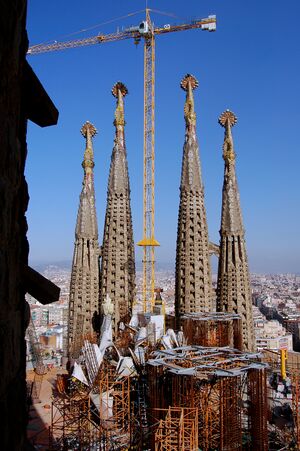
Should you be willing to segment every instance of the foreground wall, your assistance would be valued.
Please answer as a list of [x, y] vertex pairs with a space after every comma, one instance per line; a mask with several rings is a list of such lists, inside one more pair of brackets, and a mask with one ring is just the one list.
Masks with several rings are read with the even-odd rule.
[[[46, 282], [40, 280], [37, 273], [28, 268], [28, 243], [26, 238], [27, 226], [25, 215], [28, 203], [28, 192], [24, 174], [24, 169], [27, 151], [26, 142], [26, 134], [27, 118], [41, 126], [56, 124], [58, 114], [57, 111], [25, 59], [28, 42], [25, 28], [27, 0], [0, 0], [0, 172], [0, 410], [1, 414], [0, 431], [0, 451], [12, 451], [26, 449], [25, 437], [27, 418], [26, 383], [25, 377], [26, 353], [24, 336], [29, 320], [29, 309], [25, 301], [25, 291], [39, 295], [39, 288], [43, 295], [44, 288], [49, 289]], [[42, 285], [38, 287], [36, 283], [37, 278]], [[56, 292], [52, 299], [57, 300]]]
[[0, 409], [2, 416], [0, 424], [1, 450], [16, 450], [23, 449], [26, 423], [25, 344], [24, 338], [25, 318], [25, 307], [24, 294], [21, 284], [22, 267], [27, 264], [28, 250], [26, 235], [27, 226], [25, 216], [28, 200], [28, 194], [26, 182], [24, 176], [24, 167], [26, 156], [26, 122], [22, 109], [21, 92], [27, 42], [25, 31], [26, 7], [26, 1], [11, 0], [10, 2], [0, 1], [1, 10], [0, 21], [0, 143], [0, 375]]

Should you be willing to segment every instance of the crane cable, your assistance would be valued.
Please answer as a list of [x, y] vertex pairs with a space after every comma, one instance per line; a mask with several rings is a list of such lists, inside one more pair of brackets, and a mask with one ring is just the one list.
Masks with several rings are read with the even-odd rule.
[[[146, 11], [144, 9], [136, 11], [127, 14], [107, 21], [94, 25], [90, 27], [81, 29], [81, 30], [64, 35], [60, 35], [57, 39], [53, 39], [45, 42], [30, 46], [33, 50], [36, 46], [45, 45], [53, 43], [55, 43], [59, 40], [71, 37], [85, 32], [90, 31], [96, 28], [113, 23], [114, 22], [134, 16], [141, 13]], [[170, 17], [179, 19], [179, 17], [172, 13], [165, 12], [155, 9], [148, 9], [151, 11], [158, 14]]]
[[47, 44], [56, 43], [57, 41], [58, 40], [66, 38], [83, 33], [108, 24], [136, 15], [145, 11], [146, 10], [139, 10], [134, 12], [126, 14], [126, 15], [115, 18], [92, 26], [87, 28], [84, 28], [80, 30], [66, 35], [62, 35], [57, 38], [58, 39], [53, 39], [40, 44], [32, 45], [31, 48], [38, 46]]

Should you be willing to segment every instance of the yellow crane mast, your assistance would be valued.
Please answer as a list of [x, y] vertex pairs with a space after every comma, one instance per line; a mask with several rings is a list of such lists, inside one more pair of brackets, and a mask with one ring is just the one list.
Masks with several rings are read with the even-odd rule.
[[52, 51], [57, 51], [72, 48], [122, 40], [133, 38], [136, 45], [144, 38], [144, 162], [143, 201], [143, 239], [137, 244], [143, 247], [143, 304], [144, 312], [152, 311], [155, 300], [154, 290], [155, 288], [155, 247], [160, 245], [155, 238], [155, 166], [155, 50], [155, 36], [172, 32], [183, 31], [193, 29], [198, 29], [210, 31], [216, 31], [216, 16], [211, 15], [206, 18], [176, 25], [167, 24], [160, 27], [154, 27], [150, 15], [151, 9], [147, 8], [145, 21], [136, 26], [130, 27], [122, 31], [110, 34], [99, 34], [93, 37], [62, 42], [56, 42], [52, 44], [40, 44], [29, 47], [28, 54], [31, 55]]

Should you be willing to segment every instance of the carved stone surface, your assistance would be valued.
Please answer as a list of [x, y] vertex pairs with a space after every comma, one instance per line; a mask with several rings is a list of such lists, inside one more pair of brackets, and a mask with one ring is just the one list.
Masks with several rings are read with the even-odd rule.
[[93, 155], [92, 138], [96, 133], [95, 127], [87, 121], [82, 128], [81, 132], [86, 139], [86, 147], [82, 164], [84, 171], [84, 177], [77, 218], [75, 234], [75, 243], [72, 268], [70, 288], [69, 311], [68, 350], [68, 356], [76, 359], [79, 355], [83, 335], [91, 333], [93, 329], [92, 324], [92, 319], [99, 315], [99, 250], [97, 221], [95, 205], [95, 197], [93, 173], [94, 161]]
[[40, 126], [54, 125], [57, 120], [57, 111], [26, 60], [28, 45], [26, 29], [26, 20], [27, 0], [22, 0], [1, 1], [0, 52], [0, 155], [0, 291], [0, 397], [1, 401], [0, 444], [1, 451], [20, 451], [32, 449], [26, 438], [26, 427], [28, 419], [28, 402], [26, 386], [26, 351], [25, 332], [30, 320], [30, 308], [25, 299], [25, 293], [28, 286], [32, 287], [36, 281], [28, 278], [28, 255], [29, 247], [26, 235], [27, 231], [26, 211], [29, 199], [27, 185], [24, 174], [27, 152], [26, 135], [28, 118]]
[[124, 103], [123, 99], [127, 93], [127, 89], [122, 83], [118, 82], [112, 89], [112, 93], [117, 99], [114, 124], [116, 129], [115, 134], [114, 146], [112, 152], [107, 194], [107, 200], [103, 240], [101, 265], [100, 280], [100, 302], [103, 303], [108, 294], [114, 306], [113, 323], [113, 334], [117, 332], [119, 322], [125, 320], [130, 313], [135, 294], [135, 260], [131, 210], [130, 203], [130, 189], [124, 131]]
[[232, 313], [237, 313], [241, 315], [242, 321], [243, 344], [244, 350], [253, 351], [255, 346], [252, 311], [252, 305], [248, 264], [244, 235], [244, 230], [240, 204], [240, 200], [235, 169], [235, 155], [233, 141], [231, 132], [231, 128], [237, 121], [233, 113], [227, 110], [220, 117], [219, 122], [225, 129], [225, 134], [223, 148], [223, 156], [225, 164], [222, 205], [220, 240], [220, 252], [218, 273], [217, 296], [217, 310]]
[[194, 106], [193, 90], [198, 86], [197, 80], [189, 74], [182, 80], [181, 87], [187, 92], [184, 111], [186, 126], [182, 165], [177, 241], [176, 266], [175, 305], [176, 316], [178, 317], [182, 314], [196, 312], [211, 312], [212, 304], [211, 270], [210, 264], [208, 232], [204, 202], [204, 193], [199, 155], [199, 149], [196, 134], [196, 117]]

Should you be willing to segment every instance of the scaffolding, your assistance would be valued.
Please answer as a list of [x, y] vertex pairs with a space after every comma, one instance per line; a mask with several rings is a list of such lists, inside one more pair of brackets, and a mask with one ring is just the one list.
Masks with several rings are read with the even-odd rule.
[[249, 411], [249, 430], [253, 449], [260, 451], [268, 451], [268, 434], [267, 423], [265, 420], [268, 416], [267, 395], [266, 372], [262, 370], [255, 371], [251, 370], [248, 374]]
[[50, 450], [67, 450], [72, 449], [90, 451], [99, 441], [99, 428], [92, 417], [91, 403], [90, 398], [87, 394], [81, 393], [76, 393], [76, 396], [59, 396], [54, 399], [52, 403], [51, 414], [50, 443]]
[[191, 408], [184, 408], [170, 407], [167, 409], [152, 409], [152, 419], [156, 425], [154, 435], [153, 433], [154, 442], [151, 448], [156, 451], [178, 451], [189, 450], [191, 451], [198, 450], [198, 410]]
[[198, 445], [201, 450], [206, 451], [213, 449], [224, 450], [243, 450], [243, 440], [247, 439], [250, 449], [264, 451], [268, 450], [267, 416], [266, 365], [258, 361], [259, 356], [255, 354], [248, 354], [229, 348], [207, 348], [199, 346], [185, 346], [185, 347], [162, 351], [156, 351], [153, 358], [148, 361], [149, 404], [151, 408], [165, 408], [169, 406], [180, 408], [193, 408], [198, 410]]
[[297, 449], [300, 449], [300, 375], [296, 373], [295, 372], [292, 376], [292, 406], [294, 422], [294, 430], [295, 440], [297, 445]]
[[28, 391], [29, 396], [31, 397], [32, 401], [38, 401], [44, 376], [47, 372], [43, 361], [41, 344], [38, 339], [36, 330], [31, 316], [29, 323], [26, 333], [28, 338], [30, 350], [30, 354], [32, 358], [32, 363], [34, 371], [34, 377], [29, 390]]
[[229, 346], [237, 349], [242, 350], [242, 337], [241, 318], [238, 314], [218, 312], [208, 313], [202, 312], [204, 313], [191, 313], [183, 315], [180, 320], [183, 331], [189, 345], [198, 345], [210, 347], [220, 347]]
[[50, 436], [50, 449], [54, 451], [74, 449], [85, 451], [100, 449], [104, 451], [128, 449], [130, 445], [131, 433], [130, 376], [118, 376], [116, 368], [104, 361], [94, 383], [90, 388], [78, 382], [74, 386], [71, 379], [67, 379], [65, 375], [58, 375], [56, 390], [56, 395], [53, 400], [52, 405]]
[[112, 433], [125, 434], [130, 431], [130, 377], [126, 376], [118, 377], [114, 368], [106, 364], [101, 371], [99, 381], [100, 410], [100, 433], [106, 435], [112, 435]]

